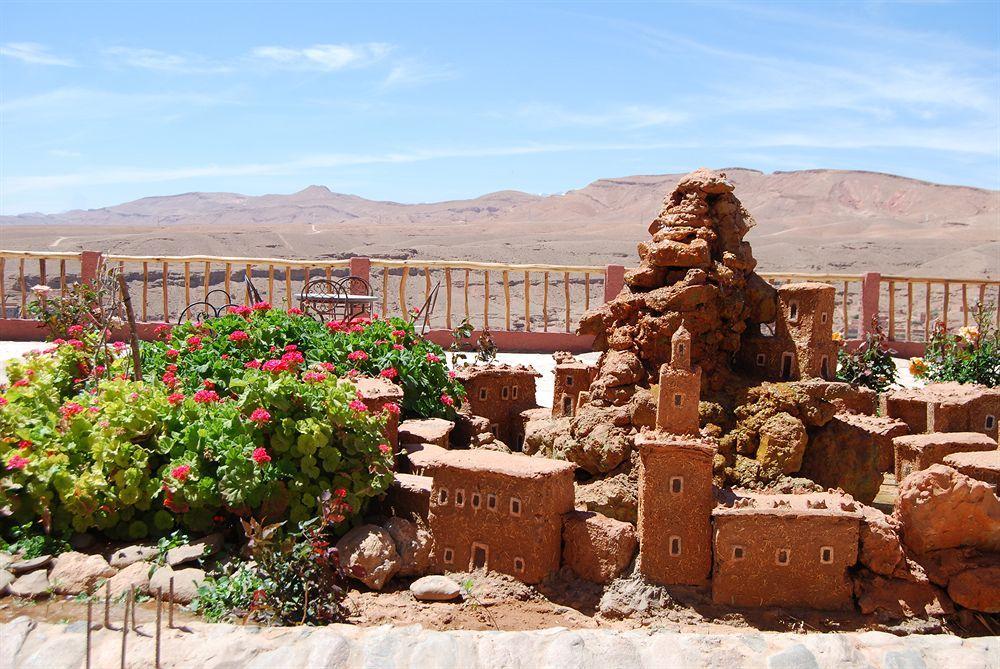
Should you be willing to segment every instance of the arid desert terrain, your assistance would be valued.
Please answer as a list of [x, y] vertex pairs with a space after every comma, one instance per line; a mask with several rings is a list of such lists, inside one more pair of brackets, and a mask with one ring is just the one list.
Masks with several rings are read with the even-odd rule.
[[[250, 196], [231, 193], [193, 193], [147, 198], [100, 209], [0, 217], [0, 246], [7, 249], [67, 251], [90, 249], [116, 253], [169, 255], [202, 254], [234, 256], [306, 258], [340, 258], [356, 256], [574, 264], [635, 263], [635, 243], [647, 237], [646, 228], [681, 175], [669, 174], [602, 179], [563, 194], [543, 196], [505, 190], [467, 200], [414, 204], [369, 200], [312, 185], [296, 193]], [[862, 272], [876, 269], [884, 273], [960, 278], [1000, 277], [1000, 191], [936, 184], [881, 173], [829, 170], [766, 173], [734, 167], [725, 171], [736, 185], [736, 193], [758, 223], [748, 236], [762, 271]]]

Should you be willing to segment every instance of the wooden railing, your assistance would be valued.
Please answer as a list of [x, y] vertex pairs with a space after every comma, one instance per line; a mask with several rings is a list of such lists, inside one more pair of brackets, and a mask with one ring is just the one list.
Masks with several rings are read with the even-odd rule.
[[[0, 338], [37, 337], [27, 313], [34, 286], [44, 284], [64, 294], [74, 282], [94, 282], [101, 263], [115, 264], [126, 275], [137, 317], [143, 323], [175, 322], [187, 305], [204, 299], [212, 290], [224, 289], [235, 302], [248, 304], [253, 300], [247, 277], [264, 300], [281, 309], [297, 306], [299, 293], [310, 279], [358, 276], [369, 281], [376, 298], [376, 311], [412, 319], [414, 311], [427, 305], [431, 335], [439, 340], [464, 320], [478, 331], [488, 327], [509, 346], [586, 348], [590, 341], [572, 334], [583, 312], [616, 296], [623, 286], [624, 266], [584, 266], [355, 258], [332, 260], [303, 260], [201, 256], [161, 256], [109, 255], [88, 251], [77, 253], [0, 251]], [[868, 332], [876, 315], [900, 354], [917, 354], [938, 321], [951, 331], [971, 323], [979, 304], [995, 310], [992, 316], [1000, 326], [1000, 280], [888, 276], [876, 274], [761, 273], [774, 286], [789, 282], [814, 281], [829, 283], [837, 289], [834, 327], [849, 341], [858, 341]]]

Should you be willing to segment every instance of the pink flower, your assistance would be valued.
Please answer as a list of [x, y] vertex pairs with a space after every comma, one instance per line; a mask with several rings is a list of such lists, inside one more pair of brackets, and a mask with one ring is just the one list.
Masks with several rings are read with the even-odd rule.
[[157, 338], [166, 338], [166, 336], [171, 330], [172, 326], [164, 324], [162, 325], [158, 325], [154, 330], [154, 336]]
[[186, 343], [189, 350], [195, 351], [202, 348], [202, 341], [201, 337], [196, 336], [192, 336], [187, 339]]
[[67, 327], [67, 333], [72, 337], [78, 337], [82, 335], [84, 331], [83, 325], [75, 324]]
[[327, 376], [326, 374], [319, 372], [307, 372], [303, 375], [302, 379], [308, 383], [320, 383], [326, 380]]
[[339, 488], [334, 491], [334, 495], [339, 498], [343, 498], [346, 497], [347, 493], [346, 489], [342, 488]]
[[248, 369], [261, 369], [261, 362], [258, 360], [253, 360], [245, 363], [244, 367]]
[[227, 354], [223, 354], [219, 357], [223, 360], [229, 360], [230, 358], [231, 357]]
[[394, 350], [400, 351], [404, 350], [404, 346], [400, 344], [394, 344], [393, 347]]
[[229, 334], [228, 338], [230, 342], [238, 343], [245, 342], [249, 340], [249, 335], [244, 331], [240, 330], [236, 330]]
[[363, 412], [367, 411], [367, 406], [361, 399], [356, 399], [351, 401], [349, 405], [350, 409], [356, 412]]
[[23, 470], [29, 463], [28, 459], [18, 454], [13, 454], [8, 460], [6, 464], [6, 470]]
[[289, 352], [298, 350], [298, 346], [295, 344], [288, 344], [284, 347], [284, 351]]
[[351, 378], [355, 378], [359, 376], [360, 375], [360, 371], [356, 369], [352, 369], [348, 371], [348, 376]]
[[400, 413], [400, 408], [398, 404], [393, 402], [385, 404], [384, 409], [390, 413], [398, 416]]
[[253, 303], [252, 307], [253, 311], [266, 311], [271, 309], [271, 303], [264, 301]]
[[170, 474], [172, 478], [180, 482], [184, 482], [187, 478], [190, 472], [191, 468], [189, 465], [185, 464], [184, 465], [180, 465], [172, 469]]
[[330, 321], [325, 324], [326, 328], [332, 332], [337, 331], [341, 329], [343, 325], [343, 321]]
[[303, 311], [298, 308], [294, 307], [287, 310], [287, 314], [292, 315], [302, 315]]
[[447, 394], [442, 394], [440, 399], [443, 404], [447, 406], [454, 406], [454, 400]]
[[228, 309], [229, 313], [245, 317], [249, 316], [252, 312], [252, 309], [249, 307], [240, 305], [238, 306], [233, 306]]
[[265, 408], [257, 408], [250, 414], [250, 420], [260, 426], [262, 426], [271, 420], [271, 415]]
[[397, 370], [393, 367], [388, 368], [384, 369], [380, 372], [380, 376], [388, 379], [392, 379], [397, 378], [398, 374]]
[[452, 370], [448, 372], [448, 377], [453, 379], [456, 378], [456, 372]]
[[212, 390], [215, 388], [215, 382], [211, 380], [207, 379], [203, 381], [203, 387], [207, 389]]
[[173, 406], [177, 405], [184, 401], [185, 397], [182, 393], [171, 393], [167, 398], [168, 403]]
[[369, 357], [365, 351], [361, 350], [355, 350], [347, 356], [350, 361], [354, 362], [367, 360]]
[[426, 360], [431, 363], [438, 363], [442, 361], [439, 357], [432, 353], [427, 353], [426, 356]]
[[259, 466], [263, 466], [271, 461], [271, 457], [264, 447], [258, 447], [252, 452], [251, 459]]
[[385, 443], [381, 443], [378, 447], [381, 453], [385, 454], [390, 452], [391, 450], [390, 446]]
[[406, 335], [406, 331], [404, 330], [395, 330], [391, 332], [392, 336], [398, 338], [407, 336]]
[[290, 350], [282, 355], [281, 359], [289, 369], [296, 367], [305, 361], [303, 354], [296, 350]]
[[263, 363], [261, 369], [268, 372], [277, 373], [288, 370], [288, 364], [284, 360], [272, 359]]
[[8, 404], [9, 402], [6, 397], [0, 396], [0, 406], [4, 406]]
[[12, 387], [25, 387], [29, 385], [29, 379], [26, 377], [20, 379], [12, 384]]
[[70, 339], [65, 343], [78, 350], [82, 350], [85, 346], [83, 342], [77, 339]]
[[328, 372], [334, 372], [336, 368], [334, 364], [329, 362], [323, 362], [319, 364], [321, 368]]
[[23, 450], [29, 449], [33, 444], [30, 440], [20, 440], [17, 445], [18, 449]]
[[85, 411], [85, 408], [81, 405], [75, 402], [68, 402], [60, 408], [60, 412], [63, 417], [68, 419]]
[[196, 403], [214, 403], [220, 401], [219, 395], [213, 390], [203, 389], [198, 391], [194, 394], [193, 399]]

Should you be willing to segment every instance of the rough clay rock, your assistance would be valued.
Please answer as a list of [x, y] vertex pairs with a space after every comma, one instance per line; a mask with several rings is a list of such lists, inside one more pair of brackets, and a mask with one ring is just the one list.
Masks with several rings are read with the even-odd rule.
[[50, 592], [50, 583], [47, 574], [45, 570], [34, 570], [20, 576], [9, 585], [9, 591], [14, 596], [32, 599], [47, 596]]
[[664, 587], [649, 583], [637, 575], [629, 578], [622, 578], [615, 581], [606, 589], [599, 602], [598, 609], [603, 616], [616, 619], [639, 618], [651, 615], [658, 611], [673, 606], [673, 601]]
[[859, 562], [874, 573], [885, 576], [893, 576], [902, 567], [906, 566], [906, 556], [899, 534], [901, 527], [898, 519], [888, 516], [881, 511], [870, 506], [858, 505], [862, 515], [859, 537], [860, 541]]
[[157, 569], [149, 579], [148, 586], [149, 592], [153, 593], [162, 590], [164, 600], [169, 601], [170, 579], [174, 579], [173, 601], [177, 603], [188, 604], [196, 597], [198, 586], [204, 582], [206, 573], [201, 569], [195, 568], [187, 568], [175, 570], [168, 566], [164, 566]]
[[427, 573], [430, 563], [430, 555], [432, 544], [432, 537], [428, 531], [415, 523], [405, 519], [394, 517], [385, 522], [383, 526], [392, 538], [400, 561], [399, 576], [420, 576]]
[[449, 435], [455, 427], [455, 422], [438, 418], [428, 418], [426, 419], [413, 419], [402, 421], [398, 428], [398, 438], [400, 444], [423, 443], [431, 443], [444, 448], [449, 448]]
[[1000, 613], [1000, 566], [989, 567], [967, 570], [951, 578], [948, 584], [948, 593], [954, 602], [966, 608], [987, 613]]
[[221, 534], [213, 533], [191, 543], [176, 547], [168, 551], [166, 555], [166, 564], [173, 567], [186, 563], [195, 561], [201, 558], [213, 555], [221, 549], [223, 544], [223, 538]]
[[932, 583], [924, 577], [912, 580], [889, 578], [875, 574], [862, 569], [854, 577], [854, 589], [859, 609], [865, 615], [877, 612], [895, 619], [914, 617], [924, 618], [949, 614], [954, 610], [950, 599], [945, 591]]
[[626, 465], [602, 478], [583, 483], [577, 483], [575, 499], [577, 505], [582, 506], [590, 511], [597, 512], [614, 519], [633, 524], [637, 522], [637, 493], [638, 487], [637, 476], [633, 475], [628, 462]]
[[609, 351], [601, 359], [598, 369], [598, 376], [603, 379], [606, 387], [613, 387], [631, 385], [645, 381], [647, 375], [640, 359], [633, 353], [629, 351]]
[[55, 591], [60, 594], [77, 594], [90, 590], [99, 580], [109, 578], [115, 574], [116, 570], [110, 566], [102, 555], [91, 555], [75, 552], [66, 552], [56, 558], [53, 569], [49, 575], [49, 579]]
[[0, 595], [6, 594], [8, 590], [8, 586], [15, 580], [15, 576], [10, 572], [4, 569], [0, 569]]
[[769, 472], [789, 474], [799, 471], [808, 439], [804, 425], [800, 420], [783, 411], [767, 419], [759, 431], [759, 444], [756, 456], [757, 461]]
[[7, 569], [16, 575], [19, 575], [48, 567], [53, 558], [51, 555], [43, 555], [35, 558], [24, 560], [20, 560], [10, 563]]
[[597, 583], [607, 583], [618, 577], [633, 559], [637, 546], [635, 528], [629, 523], [616, 520], [597, 513], [586, 511], [574, 511], [564, 515], [563, 536], [563, 562], [582, 578]]
[[140, 561], [149, 561], [156, 557], [159, 553], [158, 548], [150, 545], [133, 545], [116, 550], [111, 556], [109, 562], [111, 566], [117, 569], [122, 569]]
[[966, 546], [994, 552], [1000, 551], [1000, 500], [992, 486], [961, 474], [952, 468], [942, 465], [934, 465], [927, 469], [915, 472], [904, 479], [900, 485], [895, 514], [903, 526], [903, 538], [906, 545], [920, 554], [939, 549]]
[[[399, 571], [401, 564], [392, 536], [383, 528], [369, 524], [354, 528], [345, 534], [336, 544], [342, 564], [354, 578], [375, 590], [381, 590], [385, 583]], [[359, 568], [361, 573], [357, 575], [352, 574], [353, 568]]]
[[566, 440], [565, 449], [560, 454], [564, 458], [590, 473], [595, 475], [608, 472], [619, 466], [627, 457], [632, 449], [632, 441], [622, 429], [609, 424], [600, 424], [586, 435], [575, 439]]
[[109, 579], [109, 586], [112, 598], [129, 591], [133, 586], [138, 593], [145, 594], [149, 593], [151, 563], [140, 561], [131, 563]]
[[[838, 488], [849, 494], [862, 503], [870, 503], [875, 499], [883, 479], [880, 461], [882, 451], [879, 444], [868, 431], [859, 428], [851, 417], [839, 414], [825, 424], [814, 431], [805, 450], [800, 474], [827, 488]], [[865, 419], [872, 417], [860, 416]]]
[[426, 601], [451, 601], [461, 596], [461, 587], [448, 577], [440, 575], [429, 575], [418, 579], [410, 585], [410, 591], [417, 600]]
[[5, 552], [0, 552], [0, 569], [6, 570], [16, 560], [12, 554]]

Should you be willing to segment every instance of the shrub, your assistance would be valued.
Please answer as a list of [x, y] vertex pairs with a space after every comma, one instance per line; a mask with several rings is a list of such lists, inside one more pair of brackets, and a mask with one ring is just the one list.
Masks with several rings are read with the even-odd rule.
[[994, 310], [980, 305], [974, 313], [975, 326], [960, 328], [957, 335], [949, 335], [939, 323], [927, 346], [924, 357], [911, 359], [910, 368], [914, 376], [931, 381], [952, 381], [964, 383], [973, 383], [994, 387], [1000, 385], [1000, 330], [994, 324]]
[[838, 355], [838, 379], [869, 388], [877, 392], [883, 392], [897, 382], [897, 371], [892, 355], [893, 351], [886, 346], [887, 338], [876, 316], [872, 322], [872, 328], [858, 348], [850, 352], [842, 347]]
[[143, 347], [145, 381], [128, 379], [128, 360], [112, 355], [99, 376], [90, 364], [95, 349], [89, 339], [66, 341], [8, 366], [11, 385], [0, 396], [0, 508], [9, 508], [11, 516], [2, 526], [38, 521], [48, 532], [100, 530], [115, 538], [139, 538], [180, 529], [201, 532], [246, 516], [298, 523], [317, 515], [317, 497], [325, 491], [341, 490], [344, 507], [360, 512], [370, 498], [381, 493], [391, 480], [391, 450], [382, 437], [386, 415], [370, 415], [351, 384], [337, 377], [380, 373], [407, 386], [407, 404], [416, 415], [451, 415], [462, 390], [445, 369], [440, 349], [418, 337], [410, 326], [398, 320], [324, 325], [299, 316], [257, 307], [200, 324], [181, 326], [166, 339]]

